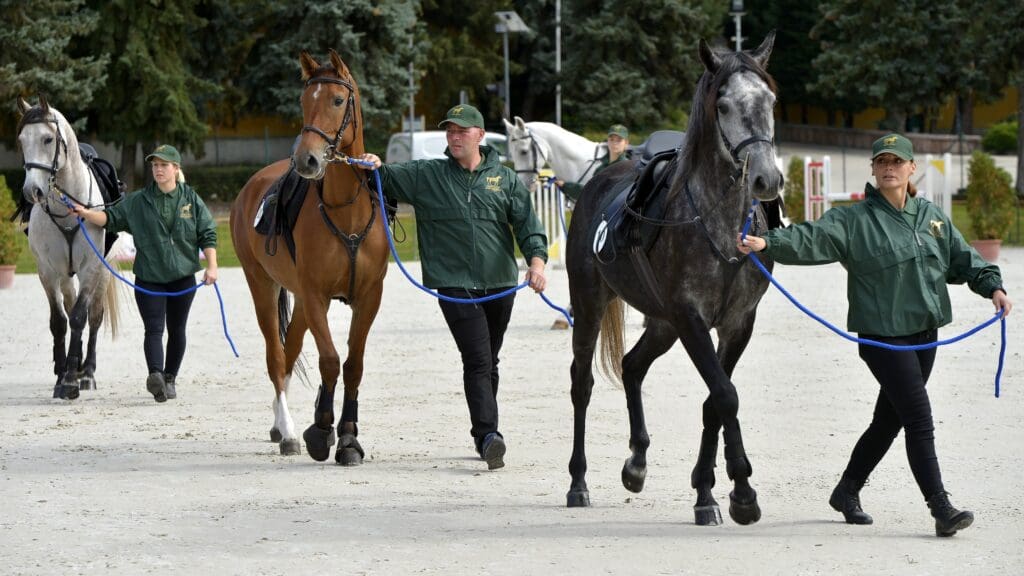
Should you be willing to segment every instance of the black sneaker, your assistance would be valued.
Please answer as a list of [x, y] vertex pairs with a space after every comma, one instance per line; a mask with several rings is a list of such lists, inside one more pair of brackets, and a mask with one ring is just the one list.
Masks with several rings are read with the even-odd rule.
[[161, 403], [165, 402], [167, 399], [165, 388], [165, 381], [162, 373], [158, 372], [153, 372], [148, 377], [146, 383], [146, 388], [153, 396], [156, 402]]
[[481, 456], [487, 463], [489, 470], [498, 469], [504, 467], [503, 457], [506, 451], [506, 446], [502, 437], [496, 432], [492, 432], [485, 436], [484, 440], [481, 446]]

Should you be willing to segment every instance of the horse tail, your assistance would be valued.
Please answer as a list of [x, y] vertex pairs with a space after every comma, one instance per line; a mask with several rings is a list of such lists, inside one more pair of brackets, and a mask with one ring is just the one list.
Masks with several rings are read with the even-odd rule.
[[104, 293], [104, 308], [103, 323], [109, 327], [112, 339], [117, 338], [119, 326], [121, 301], [123, 297], [122, 290], [122, 286], [116, 276], [111, 273], [106, 273], [106, 283]]
[[603, 315], [599, 334], [600, 344], [600, 370], [606, 377], [622, 387], [623, 383], [622, 372], [622, 360], [624, 353], [624, 305], [622, 300], [617, 297], [611, 300], [607, 306]]
[[[279, 289], [278, 304], [279, 338], [282, 345], [286, 342], [287, 331], [291, 321], [291, 308], [289, 296], [289, 292], [283, 287]], [[306, 368], [306, 364], [300, 351], [295, 363], [294, 371], [298, 376], [301, 382], [308, 388], [312, 388], [312, 384], [308, 376]]]

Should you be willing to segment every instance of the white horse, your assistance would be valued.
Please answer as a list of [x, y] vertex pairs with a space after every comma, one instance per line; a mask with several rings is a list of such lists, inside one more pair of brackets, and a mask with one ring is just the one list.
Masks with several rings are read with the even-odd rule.
[[584, 185], [593, 175], [599, 164], [598, 159], [607, 153], [607, 144], [603, 142], [594, 142], [552, 123], [544, 122], [524, 122], [521, 117], [516, 116], [514, 124], [503, 118], [506, 128], [508, 157], [513, 161], [516, 172], [523, 184], [532, 189], [540, 171], [548, 164], [554, 172], [556, 178], [568, 182], [577, 182]]
[[[64, 116], [41, 97], [39, 104], [33, 107], [20, 97], [17, 104], [22, 115], [18, 128], [18, 142], [24, 158], [25, 180], [23, 191], [24, 200], [32, 204], [28, 237], [29, 245], [37, 263], [38, 275], [49, 302], [54, 369], [57, 376], [53, 398], [76, 399], [79, 395], [79, 389], [95, 389], [95, 380], [97, 331], [108, 311], [111, 334], [116, 336], [119, 290], [110, 284], [117, 282], [90, 247], [85, 234], [97, 248], [104, 246], [105, 229], [89, 224], [82, 224], [69, 210], [63, 200], [65, 196], [87, 207], [102, 206], [103, 201], [98, 182], [81, 157], [76, 135]], [[82, 335], [87, 319], [90, 326], [86, 356], [82, 352]], [[70, 318], [70, 341], [64, 346]]]

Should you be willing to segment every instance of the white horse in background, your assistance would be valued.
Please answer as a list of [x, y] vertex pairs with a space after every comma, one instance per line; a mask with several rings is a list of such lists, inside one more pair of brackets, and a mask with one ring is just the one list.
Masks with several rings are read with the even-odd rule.
[[607, 146], [605, 142], [594, 142], [552, 123], [546, 122], [524, 122], [521, 117], [516, 116], [514, 124], [503, 118], [506, 128], [508, 157], [513, 161], [516, 172], [523, 184], [532, 189], [540, 171], [546, 166], [550, 166], [556, 178], [563, 181], [584, 184], [593, 176], [599, 164], [598, 159], [607, 153]]

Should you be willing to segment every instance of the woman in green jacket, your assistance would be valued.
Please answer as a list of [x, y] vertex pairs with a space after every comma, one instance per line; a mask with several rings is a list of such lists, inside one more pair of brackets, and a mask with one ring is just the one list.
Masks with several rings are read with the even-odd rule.
[[[911, 142], [900, 134], [889, 134], [873, 142], [872, 171], [877, 187], [867, 184], [864, 202], [830, 209], [820, 220], [771, 231], [763, 238], [749, 235], [737, 244], [742, 253], [763, 252], [780, 264], [821, 264], [840, 261], [848, 272], [848, 329], [863, 338], [895, 345], [917, 345], [937, 342], [937, 329], [951, 322], [951, 307], [946, 285], [967, 283], [972, 291], [991, 300], [1004, 318], [1013, 307], [1003, 287], [999, 267], [983, 261], [936, 205], [918, 197], [910, 180], [916, 169]], [[953, 508], [944, 487], [935, 450], [933, 417], [926, 387], [935, 357], [935, 348], [916, 351], [894, 351], [859, 343], [859, 353], [880, 385], [872, 421], [855, 446], [846, 469], [830, 499], [830, 505], [851, 524], [872, 524], [872, 518], [860, 508], [859, 492], [902, 428], [905, 432], [906, 450], [913, 475], [935, 519], [937, 536], [951, 536], [973, 523], [973, 513]]]
[[[101, 211], [75, 206], [75, 212], [84, 219], [113, 232], [125, 231], [132, 234], [137, 250], [133, 268], [137, 286], [152, 292], [178, 292], [195, 286], [195, 274], [201, 267], [198, 254], [202, 250], [206, 263], [203, 282], [210, 285], [217, 280], [216, 225], [209, 210], [195, 191], [185, 183], [180, 154], [172, 145], [161, 145], [145, 159], [151, 164], [154, 181], [142, 189], [125, 196], [122, 201]], [[145, 386], [158, 403], [176, 398], [176, 381], [186, 348], [186, 326], [195, 291], [172, 297], [150, 295], [136, 289], [135, 296], [145, 326], [144, 351], [149, 372]], [[163, 336], [166, 328], [167, 338], [166, 357], [163, 348]]]
[[[517, 285], [518, 268], [513, 243], [517, 244], [528, 266], [524, 280], [538, 293], [546, 287], [547, 239], [528, 192], [511, 169], [501, 165], [496, 150], [481, 144], [485, 135], [482, 114], [472, 105], [459, 105], [450, 109], [439, 127], [446, 130], [448, 146], [445, 159], [418, 160], [382, 166], [378, 156], [366, 153], [361, 157], [379, 171], [383, 189], [390, 198], [411, 204], [415, 209], [424, 285], [450, 298], [471, 299], [499, 293]], [[505, 441], [498, 429], [498, 357], [514, 303], [515, 293], [478, 304], [469, 304], [439, 300], [440, 307], [462, 357], [464, 391], [471, 418], [471, 431], [477, 452], [492, 470], [504, 467]]]

